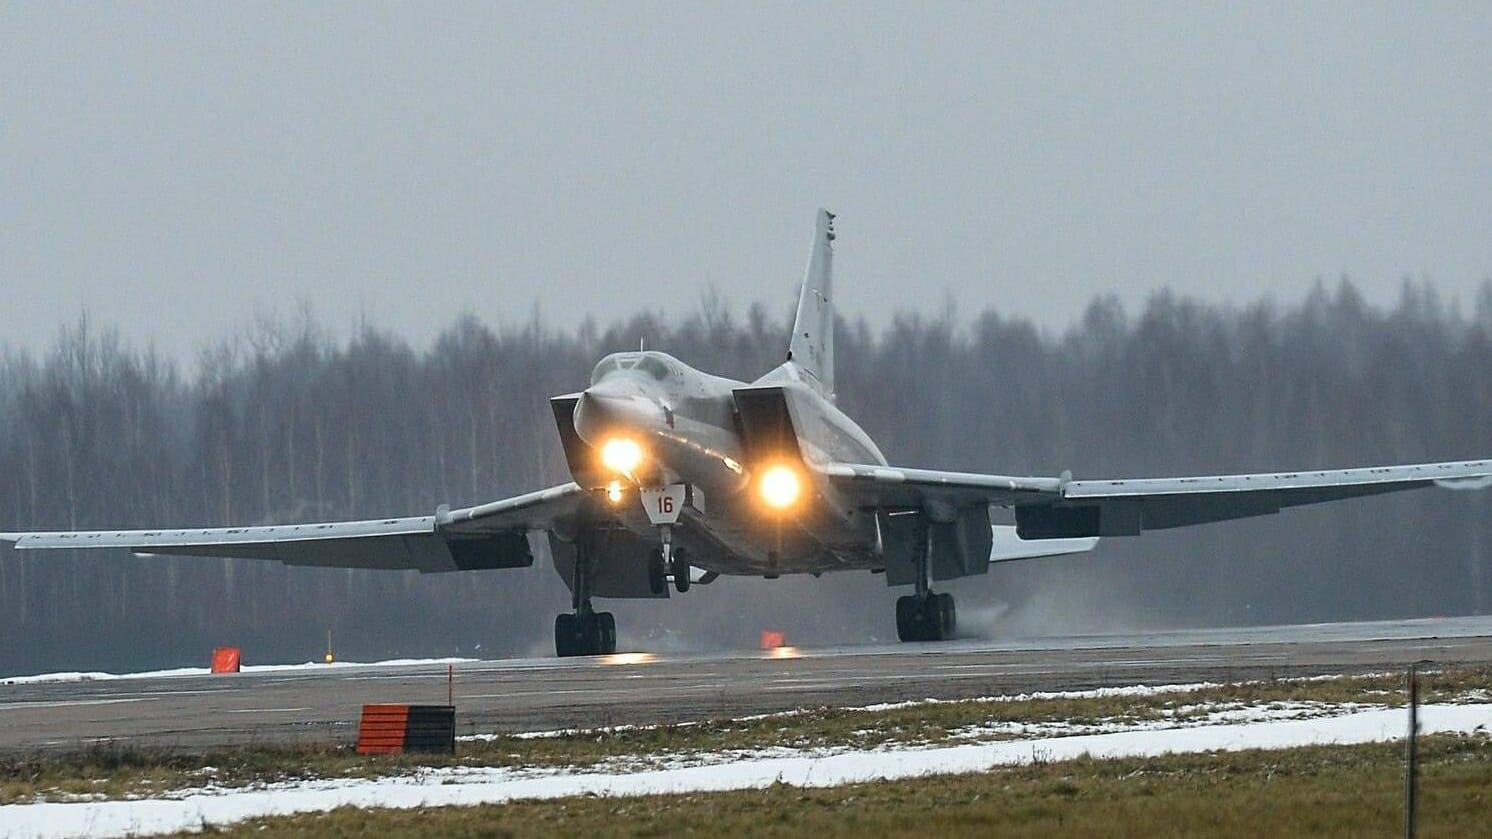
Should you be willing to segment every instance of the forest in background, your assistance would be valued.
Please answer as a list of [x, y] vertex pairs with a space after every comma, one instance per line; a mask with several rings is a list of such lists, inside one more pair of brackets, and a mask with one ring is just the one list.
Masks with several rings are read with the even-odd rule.
[[[547, 397], [580, 389], [600, 355], [646, 343], [710, 372], [748, 380], [782, 361], [791, 314], [756, 306], [740, 314], [708, 300], [682, 320], [648, 315], [565, 331], [531, 320], [497, 328], [472, 315], [455, 322], [426, 350], [370, 326], [337, 340], [309, 314], [289, 322], [262, 322], [204, 352], [190, 371], [120, 341], [87, 317], [64, 329], [47, 353], [10, 352], [0, 359], [0, 530], [251, 524], [428, 514], [439, 504], [468, 505], [567, 480]], [[1344, 280], [1292, 304], [1213, 305], [1161, 291], [1132, 313], [1110, 296], [1095, 299], [1067, 331], [1052, 333], [994, 311], [894, 317], [884, 329], [840, 321], [836, 347], [839, 401], [897, 464], [1015, 474], [1135, 477], [1460, 460], [1492, 455], [1492, 285], [1484, 286], [1470, 312], [1444, 303], [1429, 284], [1406, 282], [1394, 307], [1375, 307]], [[329, 630], [339, 657], [358, 660], [433, 655], [507, 656], [551, 653], [552, 617], [568, 607], [568, 592], [550, 567], [442, 575], [287, 568], [271, 562], [14, 552], [0, 551], [0, 675], [67, 669], [121, 670], [203, 663], [213, 645], [240, 644], [249, 663], [319, 659]], [[1492, 613], [1492, 493], [1424, 491], [1287, 512], [1277, 516], [1106, 541], [1091, 555], [997, 565], [985, 577], [953, 582], [965, 631], [989, 636]], [[613, 601], [623, 649], [750, 647], [763, 627], [784, 630], [790, 642], [809, 645], [894, 640], [893, 591], [876, 575], [723, 579], [667, 601]]]

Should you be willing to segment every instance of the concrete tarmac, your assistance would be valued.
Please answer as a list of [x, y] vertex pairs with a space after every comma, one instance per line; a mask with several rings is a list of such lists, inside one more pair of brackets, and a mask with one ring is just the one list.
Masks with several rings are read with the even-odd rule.
[[[1425, 620], [1188, 631], [891, 646], [685, 654], [629, 653], [590, 659], [535, 659], [463, 662], [454, 665], [458, 734], [694, 721], [823, 706], [855, 706], [924, 698], [952, 699], [1040, 691], [1379, 672], [1426, 660], [1445, 665], [1492, 665], [1492, 616]], [[0, 682], [0, 753], [75, 749], [102, 742], [198, 750], [214, 746], [272, 742], [353, 742], [362, 703], [445, 704], [447, 689], [446, 664], [311, 667], [227, 675], [147, 676], [78, 681]]]

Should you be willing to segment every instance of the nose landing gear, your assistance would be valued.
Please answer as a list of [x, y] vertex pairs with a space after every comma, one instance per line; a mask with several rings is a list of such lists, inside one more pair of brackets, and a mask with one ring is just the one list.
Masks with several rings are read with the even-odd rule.
[[671, 576], [677, 593], [687, 592], [691, 585], [690, 566], [685, 549], [673, 545], [672, 532], [689, 498], [689, 488], [683, 484], [670, 484], [666, 486], [642, 489], [640, 495], [646, 513], [651, 523], [658, 527], [661, 543], [660, 547], [649, 554], [649, 582], [652, 593], [658, 596], [666, 592], [667, 578]]
[[660, 548], [654, 549], [649, 556], [649, 585], [653, 594], [660, 595], [665, 594], [670, 576], [676, 591], [682, 594], [691, 588], [691, 569], [686, 550], [682, 547], [674, 546], [668, 536], [668, 527], [663, 527], [665, 540]]

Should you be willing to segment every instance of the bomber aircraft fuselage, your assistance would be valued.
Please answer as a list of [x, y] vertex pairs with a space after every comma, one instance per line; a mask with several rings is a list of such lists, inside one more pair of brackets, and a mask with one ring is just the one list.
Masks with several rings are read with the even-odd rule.
[[[590, 387], [577, 396], [555, 398], [562, 439], [573, 433], [588, 446], [569, 464], [576, 482], [604, 491], [620, 522], [636, 536], [651, 538], [659, 526], [656, 521], [669, 519], [675, 499], [649, 488], [676, 487], [683, 495], [677, 508], [690, 525], [684, 532], [693, 566], [719, 574], [770, 575], [876, 566], [874, 516], [860, 515], [851, 502], [841, 498], [804, 463], [852, 462], [885, 465], [885, 458], [870, 437], [828, 399], [793, 376], [794, 368], [784, 365], [751, 384], [703, 373], [662, 352], [642, 351], [609, 355], [597, 365]], [[765, 398], [767, 410], [790, 406], [793, 438], [782, 436], [788, 428], [749, 424], [752, 432], [764, 437], [749, 441], [741, 422], [741, 409], [752, 410]], [[759, 419], [771, 423], [786, 419], [780, 414]], [[647, 493], [640, 505], [632, 497]]]

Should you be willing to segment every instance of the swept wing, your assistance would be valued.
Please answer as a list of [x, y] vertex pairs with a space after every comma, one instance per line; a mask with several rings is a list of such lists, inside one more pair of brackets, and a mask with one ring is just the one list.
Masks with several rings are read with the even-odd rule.
[[940, 504], [958, 506], [979, 503], [1015, 508], [1019, 537], [1027, 540], [1137, 535], [1145, 530], [1164, 529], [1277, 513], [1284, 508], [1435, 486], [1452, 489], [1481, 489], [1492, 485], [1492, 461], [1480, 460], [1365, 468], [1177, 478], [1074, 481], [1066, 478], [1033, 478], [855, 464], [827, 464], [818, 468], [835, 486], [865, 507], [921, 507]]
[[533, 564], [529, 533], [551, 529], [584, 514], [590, 496], [574, 482], [490, 503], [456, 510], [441, 509], [429, 516], [339, 522], [215, 528], [0, 533], [0, 541], [14, 542], [16, 549], [127, 549], [135, 553], [277, 560], [288, 565], [435, 572], [521, 567]]

